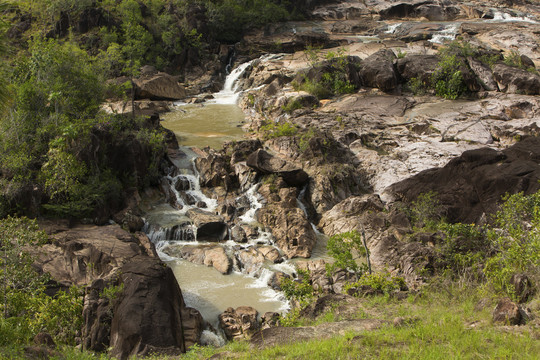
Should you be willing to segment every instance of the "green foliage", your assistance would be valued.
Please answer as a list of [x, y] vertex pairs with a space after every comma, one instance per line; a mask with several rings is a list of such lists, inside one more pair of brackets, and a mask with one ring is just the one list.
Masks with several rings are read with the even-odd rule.
[[431, 75], [431, 82], [434, 86], [436, 95], [448, 99], [455, 99], [467, 90], [461, 70], [465, 65], [461, 59], [461, 58], [454, 54], [450, 55], [446, 53], [441, 53], [441, 59], [438, 64], [436, 71]]
[[302, 153], [306, 151], [308, 149], [310, 140], [314, 138], [316, 136], [317, 132], [311, 127], [299, 137], [298, 143], [299, 149]]
[[366, 250], [363, 244], [362, 236], [358, 231], [354, 230], [354, 231], [338, 234], [330, 237], [327, 244], [328, 254], [332, 256], [335, 260], [333, 264], [327, 266], [327, 271], [330, 273], [339, 268], [353, 272], [359, 276], [367, 270], [367, 264], [359, 264], [359, 259], [366, 255]]
[[262, 133], [265, 139], [269, 139], [276, 138], [284, 136], [293, 136], [297, 134], [298, 128], [292, 123], [288, 122], [284, 122], [278, 123], [271, 122], [259, 128]]
[[300, 109], [304, 106], [302, 104], [299, 100], [295, 99], [288, 99], [290, 100], [286, 103], [287, 104], [282, 106], [282, 110], [287, 113], [290, 114], [295, 110]]
[[44, 293], [47, 276], [36, 273], [32, 265], [34, 259], [24, 250], [28, 246], [39, 246], [48, 240], [46, 234], [39, 230], [35, 222], [26, 218], [16, 218], [8, 217], [0, 221], [0, 248], [3, 252], [0, 261], [0, 277], [2, 281], [2, 291], [0, 295], [0, 346], [26, 343], [30, 337], [42, 331], [46, 332], [52, 335], [58, 343], [69, 343], [73, 344], [82, 324], [82, 292], [76, 288], [71, 288], [67, 293], [60, 292], [52, 298]]
[[411, 219], [414, 225], [420, 228], [425, 227], [432, 229], [435, 228], [441, 219], [441, 208], [437, 193], [432, 191], [420, 194], [415, 201], [411, 202], [410, 213]]
[[382, 291], [385, 294], [389, 294], [397, 290], [406, 289], [407, 287], [403, 278], [394, 276], [387, 272], [380, 272], [371, 274], [365, 273], [360, 277], [358, 281], [347, 284], [344, 289], [346, 291], [350, 289], [357, 288], [364, 286], [368, 286], [376, 290]]
[[532, 275], [537, 287], [539, 285], [537, 276], [540, 272], [540, 192], [528, 195], [522, 193], [507, 195], [503, 198], [504, 203], [501, 209], [497, 214], [496, 219], [497, 228], [488, 231], [488, 236], [496, 250], [496, 254], [487, 261], [484, 270], [486, 276], [496, 290], [514, 296], [513, 289], [510, 282], [511, 275], [518, 273], [526, 273]]
[[285, 278], [282, 280], [280, 285], [284, 294], [288, 300], [298, 301], [302, 307], [305, 305], [314, 297], [314, 291], [313, 287], [310, 282], [310, 275], [309, 271], [305, 270], [298, 269], [298, 281], [290, 278]]
[[325, 63], [318, 62], [321, 58], [320, 48], [308, 47], [305, 51], [311, 69], [326, 69], [322, 74], [320, 79], [309, 79], [306, 74], [301, 82], [293, 82], [293, 87], [297, 90], [303, 90], [315, 96], [319, 99], [325, 99], [337, 95], [352, 93], [356, 90], [354, 85], [350, 83], [348, 77], [349, 59], [346, 55], [344, 47], [335, 52], [331, 51], [325, 55]]
[[429, 85], [418, 78], [412, 78], [408, 81], [407, 85], [411, 92], [415, 95], [424, 95], [426, 91], [429, 87]]
[[208, 10], [209, 26], [213, 34], [219, 42], [234, 43], [239, 41], [246, 29], [254, 27], [259, 27], [266, 24], [280, 22], [288, 20], [292, 17], [285, 7], [273, 1], [265, 0], [224, 0], [220, 1], [212, 0], [205, 1]]

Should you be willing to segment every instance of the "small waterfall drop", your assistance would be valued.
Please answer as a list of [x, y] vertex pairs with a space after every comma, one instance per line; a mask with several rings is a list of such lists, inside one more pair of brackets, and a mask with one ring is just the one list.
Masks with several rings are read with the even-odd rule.
[[218, 104], [236, 104], [238, 100], [240, 93], [238, 90], [238, 80], [242, 75], [247, 68], [253, 63], [250, 61], [240, 65], [233, 70], [227, 77], [225, 81], [224, 88], [219, 92], [214, 94], [214, 99], [208, 102]]
[[433, 34], [432, 38], [427, 41], [438, 44], [443, 44], [446, 42], [455, 40], [456, 37], [458, 33], [459, 28], [461, 24], [459, 23], [455, 23], [448, 25], [444, 26], [444, 28], [436, 33]]

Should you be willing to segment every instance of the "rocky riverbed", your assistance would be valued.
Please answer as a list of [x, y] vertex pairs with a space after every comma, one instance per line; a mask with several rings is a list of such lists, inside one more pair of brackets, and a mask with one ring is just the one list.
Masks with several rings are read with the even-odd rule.
[[[540, 189], [540, 142], [538, 135], [540, 116], [540, 40], [540, 3], [524, 1], [396, 1], [370, 0], [362, 1], [319, 1], [307, 21], [270, 25], [247, 35], [234, 49], [237, 70], [225, 94], [243, 109], [245, 137], [211, 148], [180, 149], [171, 135], [160, 187], [135, 196], [137, 204], [114, 218], [132, 231], [145, 231], [131, 234], [114, 225], [99, 228], [87, 226], [71, 228], [47, 224], [55, 239], [39, 261], [43, 271], [48, 271], [59, 285], [86, 285], [84, 345], [97, 351], [113, 346], [113, 353], [121, 358], [156, 350], [174, 353], [200, 342], [203, 331], [219, 325], [228, 340], [249, 336], [261, 329], [256, 308], [246, 307], [229, 308], [216, 319], [203, 319], [198, 311], [187, 306], [169, 268], [163, 266], [156, 254], [214, 268], [220, 277], [235, 272], [264, 280], [269, 288], [279, 292], [282, 278], [295, 276], [293, 266], [310, 270], [312, 286], [327, 294], [340, 293], [350, 276], [345, 270], [328, 277], [323, 259], [310, 259], [326, 237], [353, 230], [365, 231], [374, 269], [385, 269], [406, 279], [408, 289], [418, 288], [438, 263], [432, 244], [440, 240], [436, 234], [415, 234], [403, 207], [429, 191], [437, 192], [448, 220], [475, 223], [487, 222], [505, 193], [531, 193]], [[206, 74], [183, 85], [169, 75], [147, 68], [136, 82], [135, 101], [105, 105], [110, 112], [142, 114], [174, 110], [173, 100], [202, 105], [218, 102], [217, 96], [203, 91], [220, 89], [225, 79]], [[441, 68], [441, 48], [455, 39], [475, 49], [475, 54], [459, 53], [465, 92], [457, 100], [441, 99], [430, 89], [414, 89], [413, 83], [426, 83]], [[298, 83], [319, 81], [335, 67], [336, 54], [348, 60], [343, 69], [352, 92], [324, 99], [299, 89]], [[112, 312], [100, 293], [108, 283], [125, 286]], [[381, 326], [379, 322], [347, 324], [364, 329]], [[275, 313], [263, 314], [267, 327], [275, 323]], [[521, 67], [511, 66], [502, 59], [514, 57]], [[149, 317], [141, 316], [159, 307], [160, 313]], [[164, 330], [160, 324], [166, 320], [172, 324]], [[318, 331], [303, 329], [310, 334]]]

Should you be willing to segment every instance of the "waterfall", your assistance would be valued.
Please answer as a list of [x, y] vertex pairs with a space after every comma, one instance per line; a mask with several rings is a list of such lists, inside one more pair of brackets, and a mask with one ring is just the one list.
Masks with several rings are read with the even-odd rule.
[[249, 61], [240, 65], [233, 70], [226, 78], [225, 82], [224, 87], [220, 92], [214, 94], [214, 99], [209, 103], [224, 104], [236, 104], [237, 101], [240, 94], [238, 87], [238, 80], [247, 68], [251, 65], [253, 61]]
[[448, 41], [453, 41], [456, 37], [459, 29], [460, 23], [456, 23], [454, 24], [448, 25], [438, 32], [434, 34], [430, 40], [427, 40], [430, 42], [439, 44], [443, 44]]

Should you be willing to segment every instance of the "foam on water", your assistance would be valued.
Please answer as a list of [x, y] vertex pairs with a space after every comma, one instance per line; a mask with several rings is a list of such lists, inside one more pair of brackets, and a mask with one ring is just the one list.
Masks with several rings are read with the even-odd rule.
[[447, 25], [441, 30], [433, 35], [429, 42], [440, 44], [444, 44], [446, 42], [455, 40], [456, 37], [459, 29], [460, 24], [458, 23], [454, 23], [456, 24]]
[[394, 34], [397, 30], [402, 24], [403, 23], [395, 23], [397, 24], [388, 25], [388, 27], [385, 33], [390, 34]]
[[533, 23], [537, 23], [539, 22], [525, 15], [523, 16], [517, 16], [510, 13], [503, 12], [498, 10], [494, 10], [493, 13], [493, 19], [490, 20], [492, 21], [509, 22], [524, 22]]

